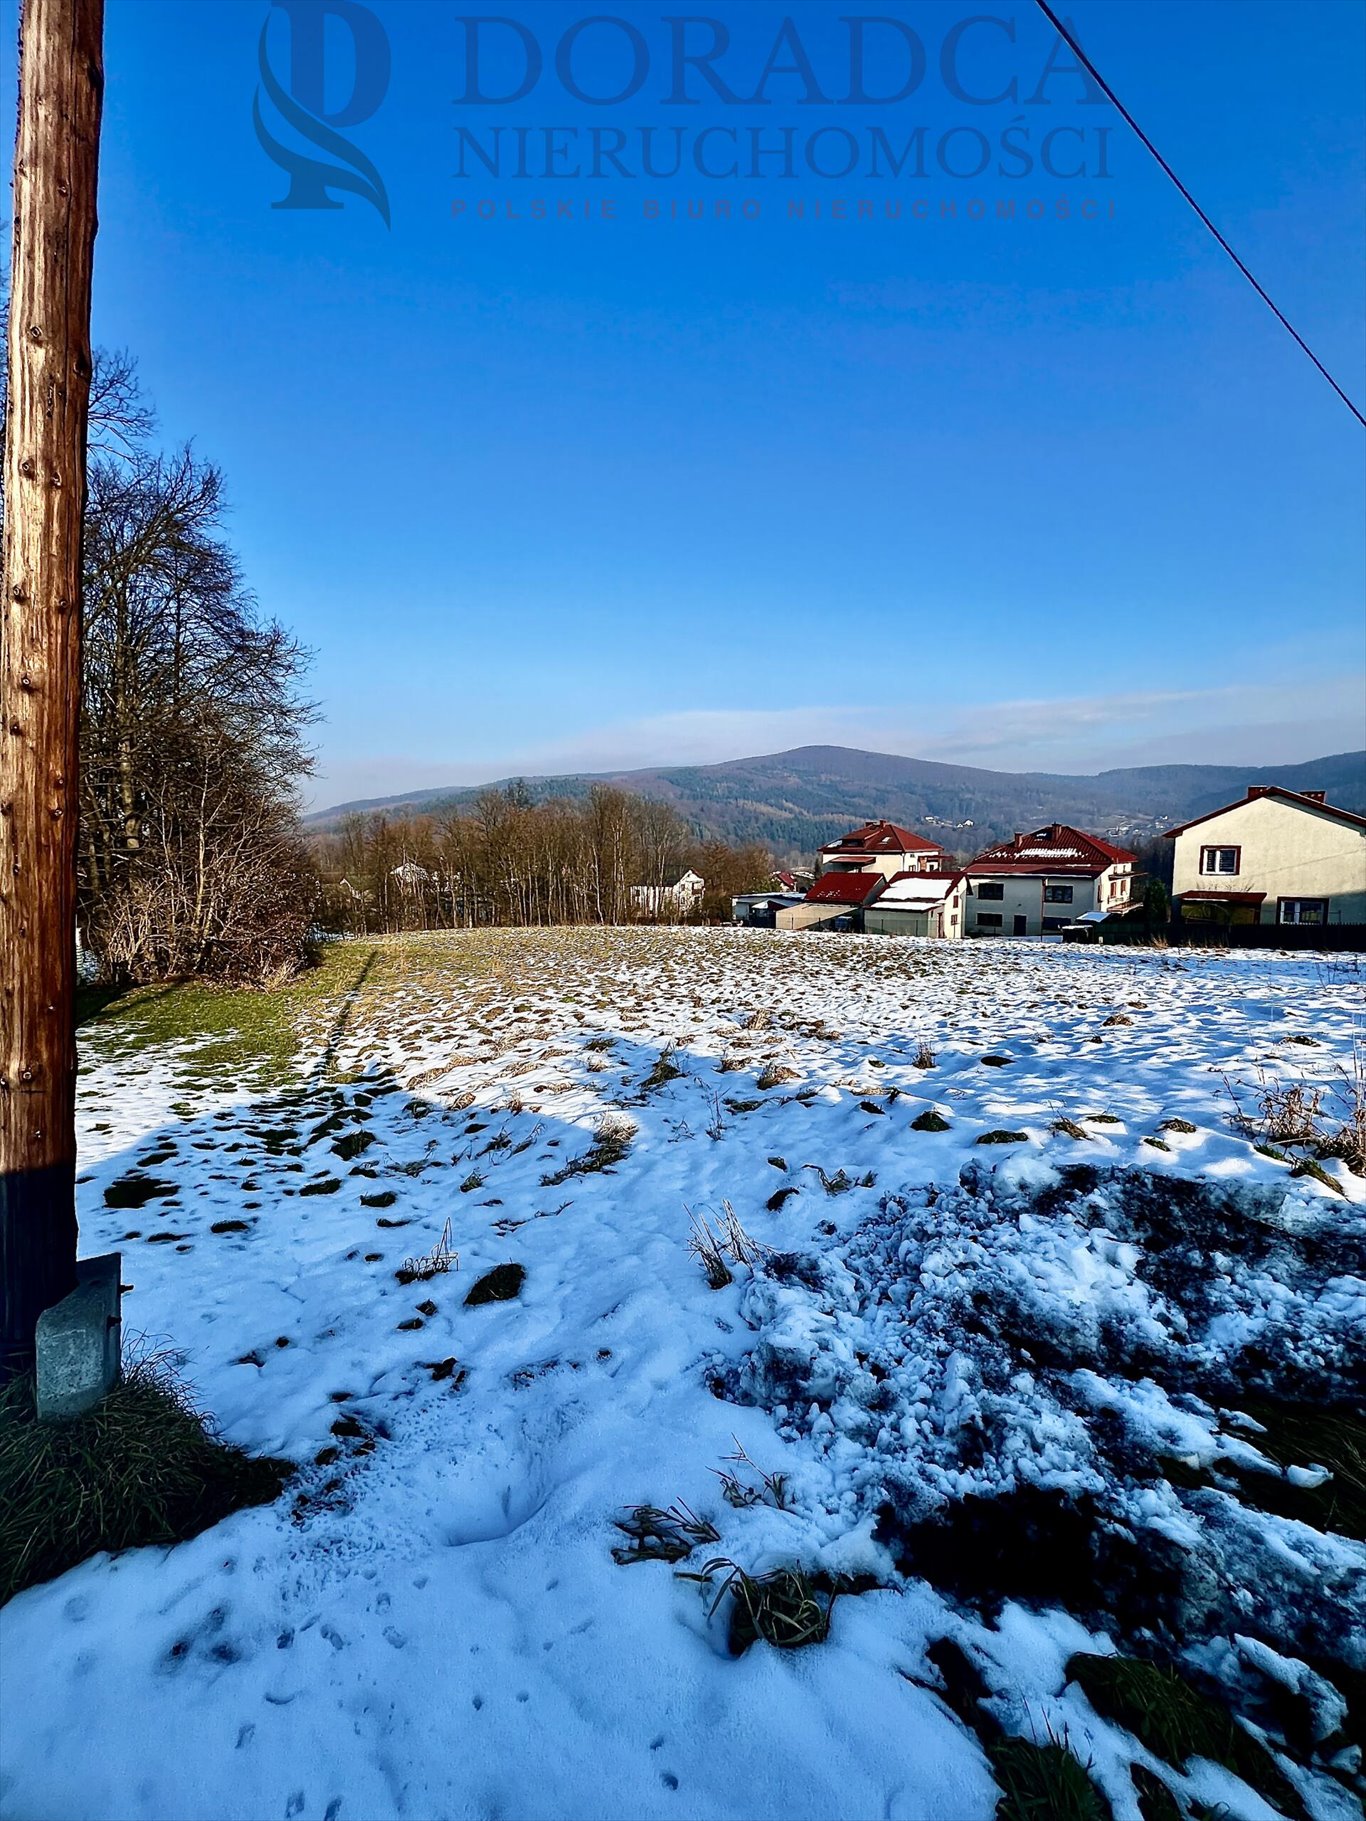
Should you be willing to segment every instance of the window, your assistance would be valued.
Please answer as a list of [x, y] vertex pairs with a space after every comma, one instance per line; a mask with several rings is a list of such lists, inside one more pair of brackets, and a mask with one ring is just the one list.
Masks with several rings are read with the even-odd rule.
[[1070, 919], [1066, 917], [1053, 917], [1045, 916], [1042, 920], [1042, 928], [1044, 932], [1055, 932], [1069, 927]]
[[1221, 875], [1228, 876], [1237, 875], [1240, 870], [1240, 847], [1224, 847], [1206, 846], [1201, 848], [1200, 871], [1202, 875]]
[[1044, 892], [1044, 901], [1050, 903], [1069, 904], [1073, 902], [1073, 887], [1069, 885], [1045, 885]]
[[1281, 898], [1278, 902], [1278, 923], [1285, 924], [1322, 926], [1328, 922], [1328, 900], [1321, 898], [1314, 899], [1300, 898]]
[[980, 882], [977, 888], [977, 896], [983, 900], [1003, 900], [1004, 892], [1003, 882]]
[[987, 929], [1001, 929], [1003, 925], [1003, 917], [1001, 913], [979, 913], [976, 920], [978, 928]]

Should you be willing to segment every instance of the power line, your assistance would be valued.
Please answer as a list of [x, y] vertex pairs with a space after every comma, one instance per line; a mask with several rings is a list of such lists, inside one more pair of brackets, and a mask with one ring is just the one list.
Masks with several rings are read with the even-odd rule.
[[1035, 0], [1038, 7], [1135, 134], [1223, 250], [1360, 423], [1366, 429], [1366, 417], [1286, 317], [1216, 226], [1115, 93], [1083, 49], [1075, 36], [1045, 0]]

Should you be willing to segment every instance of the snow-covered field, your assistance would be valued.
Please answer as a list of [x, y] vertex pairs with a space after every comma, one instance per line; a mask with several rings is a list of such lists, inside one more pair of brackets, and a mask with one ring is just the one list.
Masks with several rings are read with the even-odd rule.
[[[24, 1821], [486, 1817], [517, 1821], [985, 1819], [1000, 1793], [983, 1740], [1065, 1741], [1125, 1821], [1156, 1773], [1191, 1814], [1357, 1816], [1366, 1555], [1333, 1508], [1325, 1461], [1299, 1457], [1283, 1415], [1350, 1406], [1366, 1384], [1366, 1183], [1337, 1158], [1292, 1176], [1300, 1152], [1237, 1128], [1226, 1077], [1251, 1112], [1260, 1089], [1304, 1082], [1342, 1117], [1364, 1006], [1354, 961], [694, 931], [588, 931], [413, 937], [334, 950], [328, 991], [298, 998], [298, 1059], [266, 1082], [189, 1042], [134, 1043], [127, 1019], [86, 1027], [81, 1088], [82, 1248], [123, 1251], [125, 1331], [182, 1348], [196, 1393], [235, 1443], [301, 1463], [287, 1494], [179, 1546], [98, 1559], [14, 1599], [0, 1616], [0, 1811]], [[1193, 1756], [1184, 1775], [1096, 1711], [1065, 1667], [1074, 1654], [1118, 1651], [1176, 1663], [1271, 1743], [1290, 1794], [1277, 1809], [1225, 1769]], [[840, 1588], [824, 1642], [730, 1653], [731, 1594], [683, 1577], [719, 1557], [748, 1571], [801, 1566], [818, 1609]], [[685, 1558], [629, 1561], [628, 1508], [679, 1502], [716, 1529]], [[723, 1223], [728, 1206], [752, 1242], [715, 1290], [689, 1247], [691, 1221]], [[473, 1284], [506, 1262], [526, 1271], [513, 1299], [466, 1306]], [[398, 1274], [438, 1246], [447, 1220], [457, 1268], [406, 1283]], [[948, 1663], [967, 1663], [986, 1687], [975, 1707]]]

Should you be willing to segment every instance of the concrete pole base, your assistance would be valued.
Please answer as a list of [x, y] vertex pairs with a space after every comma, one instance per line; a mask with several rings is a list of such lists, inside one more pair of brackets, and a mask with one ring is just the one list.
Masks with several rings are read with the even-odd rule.
[[111, 1253], [77, 1261], [77, 1288], [39, 1316], [36, 1329], [36, 1404], [39, 1421], [61, 1421], [78, 1417], [94, 1407], [119, 1380], [121, 1361], [121, 1254]]

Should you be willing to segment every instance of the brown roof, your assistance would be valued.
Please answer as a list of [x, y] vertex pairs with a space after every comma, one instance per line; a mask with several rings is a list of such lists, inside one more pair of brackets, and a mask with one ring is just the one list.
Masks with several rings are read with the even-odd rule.
[[1181, 903], [1215, 903], [1237, 905], [1259, 905], [1265, 901], [1266, 892], [1231, 892], [1203, 889], [1182, 892], [1179, 896]]
[[885, 820], [876, 820], [868, 822], [835, 841], [824, 845], [819, 852], [831, 855], [883, 854], [900, 851], [945, 854], [946, 849], [908, 829]]
[[1294, 805], [1317, 811], [1355, 827], [1366, 829], [1366, 817], [1328, 804], [1322, 792], [1297, 792], [1284, 787], [1271, 786], [1249, 786], [1245, 798], [1211, 811], [1166, 831], [1163, 838], [1171, 839], [1200, 824], [1265, 796], [1273, 796]]

